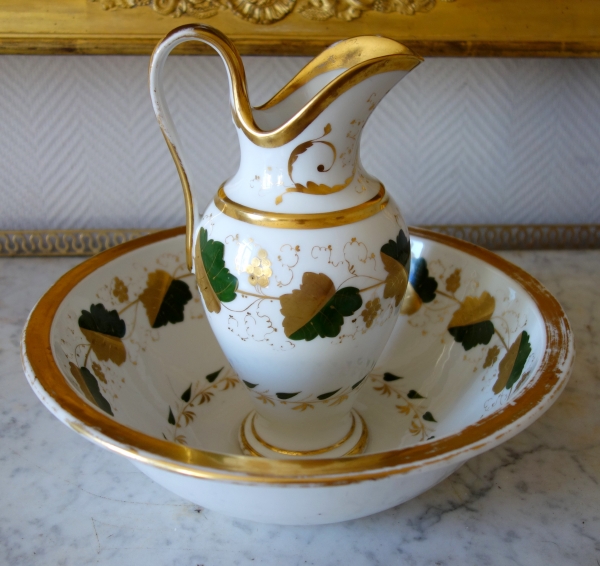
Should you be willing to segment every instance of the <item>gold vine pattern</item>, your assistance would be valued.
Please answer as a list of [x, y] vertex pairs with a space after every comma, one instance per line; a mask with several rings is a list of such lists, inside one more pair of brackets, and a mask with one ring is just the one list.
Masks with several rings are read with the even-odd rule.
[[[211, 401], [216, 393], [234, 389], [239, 382], [238, 376], [234, 373], [232, 368], [222, 368], [205, 376], [205, 381], [200, 380], [195, 383], [190, 385], [182, 394], [175, 408], [175, 413], [169, 406], [168, 423], [173, 426], [171, 433], [171, 440], [180, 444], [187, 445], [187, 438], [181, 431], [195, 420], [196, 416], [196, 410], [201, 406]], [[168, 439], [164, 433], [163, 438]]]
[[[324, 21], [334, 18], [341, 21], [351, 21], [361, 17], [364, 12], [373, 12], [385, 14], [396, 13], [406, 16], [429, 12], [436, 7], [436, 0], [90, 0], [99, 3], [104, 10], [129, 9], [140, 7], [149, 7], [162, 16], [178, 17], [187, 16], [203, 19], [214, 17], [221, 11], [229, 11], [246, 21], [256, 24], [271, 24], [281, 20], [293, 11], [312, 21]], [[449, 3], [455, 0], [440, 0]]]
[[135, 365], [136, 361], [132, 360], [128, 354], [127, 343], [142, 345], [133, 338], [133, 333], [138, 321], [138, 311], [142, 305], [150, 328], [154, 330], [184, 321], [184, 308], [193, 298], [188, 284], [183, 280], [189, 276], [182, 263], [167, 271], [158, 259], [158, 269], [147, 272], [145, 286], [132, 297], [129, 285], [117, 275], [104, 287], [105, 293], [104, 299], [97, 294], [97, 302], [92, 302], [87, 309], [82, 309], [77, 321], [78, 342], [74, 347], [72, 357], [68, 357], [69, 371], [76, 385], [87, 400], [108, 414], [114, 417], [113, 399], [118, 399], [117, 390], [120, 385], [116, 380], [111, 363], [118, 367], [128, 360]]
[[[340, 285], [336, 287], [332, 279], [322, 273], [304, 272], [299, 287], [279, 296], [267, 295], [264, 291], [273, 275], [272, 264], [265, 249], [261, 247], [256, 255], [237, 268], [248, 274], [248, 282], [254, 286], [256, 292], [239, 288], [239, 281], [226, 265], [224, 260], [225, 244], [217, 240], [210, 239], [206, 228], [201, 228], [196, 245], [196, 279], [207, 309], [211, 312], [218, 313], [224, 308], [233, 313], [245, 312], [254, 305], [266, 300], [281, 302], [282, 325], [285, 336], [293, 341], [300, 340], [311, 341], [318, 336], [322, 338], [335, 338], [340, 334], [344, 321], [358, 311], [365, 324], [365, 330], [371, 327], [373, 323], [384, 311], [380, 299], [373, 298], [363, 307], [362, 293], [383, 287], [383, 299], [392, 299], [393, 308], [399, 307], [408, 285], [408, 263], [410, 259], [410, 242], [401, 228], [394, 240], [390, 240], [380, 248], [380, 257], [386, 274], [384, 279], [368, 275], [370, 285], [359, 288], [349, 285], [352, 280], [359, 278], [354, 265], [348, 262], [349, 277]], [[239, 294], [240, 298], [252, 300], [249, 304], [241, 309], [226, 306], [237, 299]], [[354, 238], [344, 246], [355, 244], [365, 247], [366, 259], [374, 259], [363, 244]], [[320, 250], [331, 253], [333, 249], [330, 245]], [[234, 242], [237, 238], [228, 236], [226, 242]]]
[[[421, 440], [429, 440], [435, 437], [432, 434], [437, 421], [430, 410], [423, 406], [428, 400], [414, 389], [406, 391], [398, 386], [398, 382], [404, 378], [388, 372], [380, 374], [369, 374], [352, 386], [319, 395], [310, 394], [298, 399], [299, 393], [280, 393], [272, 394], [268, 391], [260, 392], [253, 389], [256, 385], [243, 381], [258, 401], [273, 406], [278, 404], [292, 406], [292, 410], [301, 412], [314, 409], [316, 405], [335, 406], [347, 401], [352, 390], [358, 390], [368, 379], [373, 384], [373, 389], [385, 397], [395, 400], [398, 414], [410, 417], [409, 434]], [[190, 385], [168, 411], [168, 424], [172, 426], [167, 434], [163, 433], [163, 438], [185, 445], [189, 443], [183, 431], [195, 421], [199, 409], [213, 400], [216, 394], [233, 390], [241, 381], [231, 367], [223, 367], [212, 373], [207, 375], [204, 379]]]
[[[532, 350], [529, 333], [524, 328], [524, 324], [510, 332], [508, 323], [505, 317], [506, 313], [496, 314], [496, 299], [487, 290], [478, 295], [469, 295], [460, 300], [456, 294], [462, 284], [462, 270], [456, 267], [447, 277], [439, 276], [439, 281], [429, 274], [429, 267], [426, 258], [413, 258], [411, 264], [410, 277], [406, 295], [401, 308], [402, 314], [411, 316], [424, 307], [434, 313], [436, 309], [432, 305], [437, 303], [440, 297], [444, 299], [442, 310], [458, 305], [446, 327], [447, 331], [458, 344], [467, 352], [481, 346], [488, 347], [482, 369], [493, 368], [504, 350], [504, 353], [498, 364], [496, 378], [492, 388], [494, 395], [506, 394], [508, 396], [522, 386], [529, 374], [526, 367], [531, 358]], [[497, 343], [489, 345], [495, 337]], [[440, 288], [443, 281], [444, 291]]]
[[317, 395], [315, 394], [310, 394], [302, 396], [302, 392], [283, 393], [285, 392], [271, 393], [269, 390], [261, 391], [256, 390], [257, 385], [246, 381], [243, 382], [256, 399], [266, 405], [276, 406], [277, 405], [286, 405], [291, 406], [293, 411], [303, 412], [309, 409], [313, 409], [319, 405], [331, 407], [339, 405], [348, 400], [351, 393], [358, 390], [364, 382], [366, 378], [365, 376], [352, 386], [343, 387], [336, 390]]
[[396, 385], [396, 381], [404, 379], [391, 373], [386, 373], [382, 374], [371, 374], [370, 379], [373, 384], [373, 388], [383, 396], [391, 397], [395, 397], [398, 402], [396, 406], [398, 413], [410, 417], [409, 433], [413, 436], [418, 436], [420, 440], [429, 440], [433, 438], [432, 431], [432, 425], [438, 422], [430, 411], [424, 411], [420, 403], [427, 399], [414, 389], [412, 389], [406, 392], [399, 390]]

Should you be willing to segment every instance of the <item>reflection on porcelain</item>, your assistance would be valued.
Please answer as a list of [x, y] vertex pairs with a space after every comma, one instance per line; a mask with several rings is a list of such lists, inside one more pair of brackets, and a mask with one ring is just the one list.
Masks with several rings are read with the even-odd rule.
[[[39, 398], [60, 420], [89, 439], [132, 459], [145, 473], [170, 490], [202, 506], [251, 520], [296, 524], [325, 523], [364, 516], [406, 501], [443, 479], [466, 460], [506, 440], [534, 421], [554, 402], [568, 379], [574, 355], [569, 325], [560, 306], [533, 278], [491, 253], [456, 239], [411, 229], [412, 261], [409, 290], [389, 343], [373, 369], [360, 382], [337, 391], [272, 389], [260, 383], [244, 383], [217, 345], [184, 259], [182, 230], [166, 232], [124, 244], [84, 262], [61, 279], [34, 308], [24, 332], [23, 357], [27, 378]], [[325, 459], [308, 445], [294, 461], [241, 455], [240, 436], [248, 454], [289, 456], [286, 448], [268, 441], [252, 411], [257, 404], [298, 414], [333, 410], [354, 393], [358, 399], [345, 427], [332, 442], [334, 458]], [[234, 330], [250, 344], [269, 334], [268, 326], [244, 312]], [[358, 315], [364, 326], [382, 316], [381, 305], [374, 301]], [[331, 347], [340, 341], [338, 336], [324, 339]], [[259, 249], [248, 257], [266, 259]], [[353, 450], [363, 456], [341, 457]], [[356, 338], [348, 334], [343, 340], [352, 344]], [[291, 249], [287, 264], [294, 265]]]
[[[239, 443], [248, 454], [284, 459], [309, 455], [333, 457], [354, 454], [367, 446], [368, 431], [358, 411], [352, 409], [361, 389], [392, 332], [408, 282], [410, 247], [407, 228], [399, 211], [380, 182], [363, 169], [359, 156], [359, 139], [367, 119], [386, 93], [421, 61], [397, 42], [379, 37], [360, 37], [339, 42], [316, 58], [267, 103], [258, 108], [250, 108], [242, 62], [234, 46], [223, 34], [207, 26], [189, 25], [171, 32], [156, 48], [150, 66], [150, 87], [156, 115], [178, 168], [188, 204], [188, 265], [194, 271], [211, 326], [229, 363], [254, 401], [254, 412], [239, 432]], [[231, 106], [241, 149], [240, 170], [220, 187], [215, 198], [203, 213], [194, 207], [193, 187], [163, 94], [161, 74], [167, 56], [174, 47], [188, 40], [202, 41], [214, 47], [224, 60], [230, 78]]]

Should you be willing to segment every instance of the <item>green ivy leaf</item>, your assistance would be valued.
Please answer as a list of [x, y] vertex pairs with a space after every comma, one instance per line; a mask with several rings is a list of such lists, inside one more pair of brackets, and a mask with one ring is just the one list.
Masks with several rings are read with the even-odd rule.
[[432, 302], [435, 298], [438, 285], [437, 281], [429, 275], [426, 259], [421, 257], [413, 260], [411, 263], [411, 267], [409, 281], [417, 294], [423, 303], [427, 303]]
[[251, 383], [247, 381], [243, 380], [242, 380], [245, 385], [249, 388], [251, 389], [257, 386], [258, 384]]
[[455, 341], [461, 343], [465, 351], [467, 351], [478, 345], [487, 345], [494, 334], [494, 324], [489, 320], [487, 320], [470, 325], [453, 327], [448, 329], [449, 333], [454, 337]]
[[[430, 422], [437, 422], [435, 418], [433, 416], [431, 412], [428, 411], [423, 414], [423, 419]], [[428, 440], [434, 438], [433, 436], [431, 437], [429, 437]]]
[[172, 425], [175, 425], [176, 423], [175, 418], [170, 407], [169, 408], [168, 423]]
[[360, 386], [364, 381], [368, 375], [367, 375], [353, 385], [351, 389], [353, 390]]
[[181, 395], [181, 399], [186, 403], [190, 401], [191, 397], [192, 384], [191, 386], [191, 383], [187, 390]]
[[206, 379], [209, 383], [213, 383], [216, 380], [220, 373], [223, 369], [223, 367], [218, 370], [210, 374], [206, 375]]
[[403, 377], [397, 376], [391, 373], [387, 372], [385, 372], [383, 377], [384, 381], [389, 382], [395, 381], [398, 380], [403, 379]]
[[208, 233], [205, 228], [201, 228], [197, 243], [201, 261], [196, 260], [196, 274], [197, 282], [208, 310], [212, 312], [220, 312], [220, 303], [235, 301], [238, 279], [225, 267], [224, 256], [224, 244], [218, 241], [208, 239]]
[[499, 372], [497, 380], [493, 387], [494, 393], [498, 394], [503, 388], [507, 389], [511, 389], [521, 376], [527, 360], [532, 350], [529, 339], [529, 335], [526, 331], [522, 331], [507, 352], [499, 364]]
[[87, 389], [88, 390], [96, 405], [105, 412], [112, 416], [114, 416], [112, 409], [109, 403], [103, 395], [99, 387], [98, 382], [94, 375], [85, 367], [80, 367], [79, 371]]
[[189, 286], [183, 281], [174, 279], [170, 274], [163, 270], [157, 270], [148, 274], [146, 287], [139, 297], [139, 299], [144, 306], [151, 326], [157, 328], [167, 325], [169, 322], [173, 324], [180, 322], [184, 320], [184, 306], [193, 298]]
[[284, 400], [290, 399], [299, 394], [301, 392], [297, 392], [293, 393], [276, 393], [276, 395], [279, 399]]
[[408, 398], [411, 399], [423, 399], [426, 398], [421, 395], [415, 390], [410, 390], [407, 395]]
[[90, 343], [90, 345], [98, 360], [103, 361], [111, 360], [117, 365], [121, 365], [126, 359], [126, 351], [122, 339], [126, 332], [126, 326], [116, 310], [109, 311], [100, 303], [95, 305], [90, 305], [90, 311], [83, 310], [78, 320], [78, 324], [83, 334]]
[[323, 394], [317, 396], [317, 399], [321, 400], [325, 400], [331, 397], [341, 390], [341, 388], [338, 388], [337, 390]]
[[101, 392], [95, 376], [85, 367], [78, 367], [73, 362], [69, 362], [71, 374], [75, 379], [80, 389], [88, 401], [106, 412], [112, 416], [114, 416], [110, 405]]
[[95, 305], [93, 303], [90, 307], [90, 311], [83, 310], [78, 322], [79, 328], [118, 338], [123, 338], [126, 332], [126, 327], [125, 323], [119, 316], [116, 310], [109, 311], [100, 303]]
[[344, 318], [352, 315], [361, 307], [363, 302], [358, 289], [353, 287], [347, 287], [338, 290], [317, 314], [313, 316], [309, 322], [288, 337], [293, 340], [303, 340], [310, 341], [319, 336], [322, 338], [329, 337], [337, 337], [344, 322]]
[[423, 303], [428, 303], [433, 301], [436, 297], [436, 292], [438, 284], [434, 278], [429, 276], [426, 259], [422, 258], [412, 259], [411, 265], [409, 281], [408, 285], [401, 309], [402, 314], [409, 315], [415, 314], [421, 307]]
[[400, 263], [405, 269], [408, 274], [411, 267], [410, 263], [411, 253], [410, 242], [403, 230], [400, 230], [395, 240], [389, 240], [388, 243], [383, 245], [380, 251]]

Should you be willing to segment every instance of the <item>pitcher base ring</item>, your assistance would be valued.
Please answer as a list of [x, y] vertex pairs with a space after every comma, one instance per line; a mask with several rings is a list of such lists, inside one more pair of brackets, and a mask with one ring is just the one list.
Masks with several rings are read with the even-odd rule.
[[319, 447], [309, 450], [300, 450], [285, 446], [276, 445], [265, 440], [256, 429], [255, 421], [257, 417], [256, 411], [250, 412], [243, 421], [239, 432], [239, 443], [244, 455], [281, 459], [286, 458], [335, 458], [362, 454], [366, 447], [368, 439], [368, 427], [362, 416], [357, 411], [351, 410], [351, 426], [345, 435], [332, 445]]

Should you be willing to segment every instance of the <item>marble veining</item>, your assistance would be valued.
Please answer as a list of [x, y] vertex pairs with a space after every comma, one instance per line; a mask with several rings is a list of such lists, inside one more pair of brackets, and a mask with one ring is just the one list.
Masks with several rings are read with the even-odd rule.
[[20, 364], [19, 340], [28, 312], [49, 285], [80, 259], [74, 258], [44, 258], [0, 259], [0, 488], [2, 492], [0, 511], [0, 563], [14, 565], [123, 565], [299, 564], [374, 566], [378, 564], [435, 565], [600, 565], [600, 411], [600, 352], [597, 345], [600, 334], [600, 252], [525, 252], [501, 254], [539, 278], [564, 306], [574, 330], [577, 356], [572, 378], [557, 403], [531, 427], [499, 447], [470, 461], [438, 486], [401, 506], [360, 520], [318, 527], [279, 527], [244, 522], [201, 509], [158, 487], [123, 458], [100, 449], [71, 432], [44, 408], [27, 385]]

